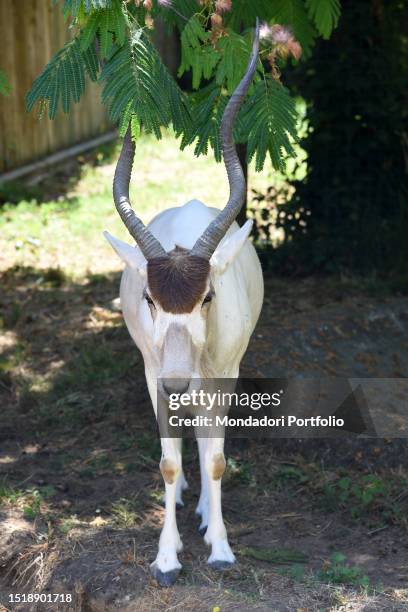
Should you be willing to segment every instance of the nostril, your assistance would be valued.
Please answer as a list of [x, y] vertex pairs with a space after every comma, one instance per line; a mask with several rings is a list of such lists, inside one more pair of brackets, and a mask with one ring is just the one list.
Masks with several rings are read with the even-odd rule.
[[190, 380], [186, 379], [180, 379], [178, 380], [174, 379], [174, 380], [163, 382], [163, 388], [165, 392], [169, 396], [173, 394], [181, 394], [186, 393], [189, 387]]

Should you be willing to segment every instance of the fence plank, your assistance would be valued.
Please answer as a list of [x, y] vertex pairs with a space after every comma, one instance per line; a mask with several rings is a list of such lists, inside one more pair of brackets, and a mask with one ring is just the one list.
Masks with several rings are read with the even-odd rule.
[[105, 132], [110, 126], [106, 112], [100, 101], [100, 91], [98, 86], [88, 81], [86, 91], [80, 103], [72, 106], [69, 116], [65, 115], [60, 111], [54, 121], [50, 121], [46, 116], [39, 121], [34, 110], [30, 115], [25, 110], [25, 96], [35, 78], [52, 56], [70, 37], [68, 26], [64, 21], [60, 3], [53, 7], [52, 0], [19, 0], [15, 2], [8, 0], [0, 0], [0, 36], [3, 43], [3, 52], [0, 58], [0, 69], [5, 71], [12, 86], [12, 92], [8, 97], [0, 96], [0, 172], [12, 169], [73, 144]]

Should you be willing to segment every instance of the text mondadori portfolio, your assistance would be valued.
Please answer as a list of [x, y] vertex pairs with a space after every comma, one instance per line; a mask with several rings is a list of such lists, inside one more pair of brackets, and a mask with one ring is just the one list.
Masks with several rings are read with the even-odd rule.
[[327, 417], [316, 416], [304, 418], [301, 418], [294, 415], [282, 416], [274, 418], [265, 416], [260, 418], [251, 415], [243, 418], [238, 417], [236, 418], [225, 415], [221, 416], [217, 415], [213, 416], [201, 415], [190, 417], [183, 417], [173, 413], [169, 417], [169, 422], [170, 426], [179, 427], [183, 426], [204, 427], [222, 426], [225, 427], [272, 427], [276, 428], [281, 427], [344, 427], [344, 420], [331, 415]]

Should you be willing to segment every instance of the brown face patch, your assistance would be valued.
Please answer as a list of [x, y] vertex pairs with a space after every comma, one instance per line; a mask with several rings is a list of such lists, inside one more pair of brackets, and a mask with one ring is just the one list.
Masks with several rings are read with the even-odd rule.
[[177, 246], [167, 257], [159, 257], [148, 261], [147, 268], [147, 276], [148, 284], [153, 300], [158, 302], [164, 311], [178, 314], [191, 312], [205, 292], [207, 281], [210, 271], [210, 265], [208, 261], [200, 257], [191, 255], [189, 251]]

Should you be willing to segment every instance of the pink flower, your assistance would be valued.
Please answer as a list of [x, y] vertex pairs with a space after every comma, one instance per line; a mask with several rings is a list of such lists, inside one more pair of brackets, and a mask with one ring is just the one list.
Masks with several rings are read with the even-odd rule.
[[221, 13], [226, 12], [231, 10], [232, 4], [232, 0], [216, 0], [215, 9], [217, 13]]
[[211, 23], [213, 28], [221, 28], [222, 26], [222, 18], [219, 14], [213, 13], [211, 16]]
[[302, 47], [296, 39], [290, 27], [277, 24], [270, 26], [265, 22], [261, 24], [260, 33], [260, 38], [272, 44], [273, 50], [269, 57], [272, 65], [274, 63], [277, 56], [284, 58], [286, 58], [290, 55], [298, 61], [302, 53]]
[[267, 22], [263, 22], [260, 27], [260, 39], [265, 39], [263, 40], [271, 39], [272, 35], [272, 29], [268, 24]]
[[280, 45], [284, 45], [288, 43], [293, 38], [293, 34], [290, 28], [277, 24], [276, 24], [271, 27], [271, 35], [273, 43]]
[[287, 48], [289, 52], [294, 58], [294, 59], [299, 60], [302, 53], [302, 48], [299, 42], [293, 38], [289, 40], [287, 44]]

